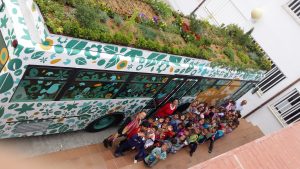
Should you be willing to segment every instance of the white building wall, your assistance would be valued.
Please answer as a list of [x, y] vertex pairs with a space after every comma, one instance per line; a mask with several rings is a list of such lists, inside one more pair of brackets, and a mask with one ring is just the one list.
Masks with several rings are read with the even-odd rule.
[[[213, 7], [209, 7], [209, 3], [213, 3], [210, 1], [218, 1], [222, 3], [221, 1], [231, 1], [236, 9], [237, 10], [233, 10], [232, 5], [224, 5], [224, 9], [214, 8], [220, 12], [215, 12], [216, 16], [208, 16], [207, 19], [209, 20], [214, 17], [218, 24], [225, 23], [225, 24], [234, 23], [239, 25], [244, 28], [255, 27], [252, 35], [254, 38], [266, 52], [287, 78], [285, 79], [261, 96], [249, 92], [240, 99], [247, 99], [248, 103], [245, 107], [242, 113], [243, 115], [247, 114], [254, 109], [273, 96], [278, 92], [300, 77], [300, 73], [299, 69], [300, 63], [300, 24], [297, 23], [283, 7], [290, 0], [275, 0], [277, 1], [268, 0], [207, 0], [207, 4], [205, 4], [195, 13], [202, 19], [205, 15], [205, 10], [209, 9], [213, 9]], [[247, 120], [251, 121], [254, 124], [258, 125], [265, 134], [267, 134], [282, 128], [281, 124], [269, 109], [267, 106], [273, 102], [278, 100], [284, 95], [282, 94], [248, 117]], [[263, 12], [262, 18], [256, 22], [251, 20], [251, 11], [255, 8], [260, 8]], [[300, 88], [300, 84], [296, 84], [287, 90], [286, 93], [296, 88]], [[183, 0], [168, 0], [178, 2]], [[243, 17], [238, 17], [238, 13]]]

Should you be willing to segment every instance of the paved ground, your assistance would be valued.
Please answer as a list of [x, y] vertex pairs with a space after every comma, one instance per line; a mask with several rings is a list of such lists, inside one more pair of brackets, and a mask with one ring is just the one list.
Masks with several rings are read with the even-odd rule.
[[108, 136], [112, 133], [116, 131], [116, 128], [110, 128], [101, 132], [93, 133], [89, 133], [82, 131], [67, 133], [51, 135], [43, 136], [28, 137], [20, 138], [5, 139], [0, 141], [0, 143], [4, 143], [9, 144], [22, 151], [30, 156], [40, 155], [42, 154], [60, 151], [78, 147], [83, 146], [100, 143]]
[[[133, 164], [133, 158], [136, 152], [134, 151], [126, 152], [124, 157], [115, 158], [113, 155], [114, 148], [112, 149], [107, 149], [101, 144], [95, 144], [93, 145], [85, 146], [49, 154], [43, 155], [31, 159], [34, 160], [44, 161], [45, 165], [50, 166], [53, 168], [62, 169], [121, 169], [129, 169], [146, 168], [142, 162], [136, 163], [138, 164]], [[226, 152], [240, 146], [252, 141], [258, 138], [263, 136], [263, 135], [259, 128], [244, 120], [241, 120], [241, 124], [236, 130], [217, 141], [215, 144], [213, 152], [210, 155], [208, 152], [208, 144], [206, 143], [199, 146], [193, 157], [190, 157], [188, 153], [189, 148], [185, 148], [174, 154], [169, 154], [166, 160], [160, 162], [152, 168], [163, 169], [181, 169], [190, 167]]]

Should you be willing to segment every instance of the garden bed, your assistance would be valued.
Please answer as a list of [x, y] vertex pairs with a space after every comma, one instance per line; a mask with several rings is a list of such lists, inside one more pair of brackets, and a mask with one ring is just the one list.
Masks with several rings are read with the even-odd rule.
[[173, 11], [165, 4], [156, 0], [60, 0], [34, 0], [40, 8], [49, 29], [52, 33], [64, 35], [107, 43], [111, 43], [173, 54], [209, 60], [218, 65], [241, 69], [256, 69], [269, 70], [271, 64], [260, 50], [259, 46], [252, 42], [250, 35], [251, 31], [244, 33], [237, 25], [229, 25], [225, 27], [218, 27], [211, 25], [207, 22], [198, 20], [193, 16], [187, 17]]

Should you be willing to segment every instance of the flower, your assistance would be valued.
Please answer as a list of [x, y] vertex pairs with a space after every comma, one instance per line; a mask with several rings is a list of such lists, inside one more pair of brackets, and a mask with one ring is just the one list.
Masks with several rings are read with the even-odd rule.
[[0, 56], [0, 65], [5, 65], [5, 64], [9, 58], [9, 57], [8, 53], [7, 48], [5, 48], [5, 47], [1, 49]]
[[47, 62], [47, 58], [45, 57], [38, 59], [41, 60], [39, 61], [43, 63]]
[[157, 16], [153, 16], [153, 20], [155, 24], [158, 24], [159, 18]]
[[133, 68], [133, 64], [129, 64], [131, 65], [128, 65], [127, 69], [129, 70]]
[[88, 59], [96, 60], [96, 59], [100, 57], [100, 54], [102, 50], [101, 48], [103, 47], [100, 45], [92, 44], [94, 45], [89, 46], [91, 47], [86, 47], [85, 50], [85, 55], [87, 58]]
[[53, 40], [48, 38], [46, 38], [45, 41], [42, 42], [42, 44], [40, 44], [40, 47], [45, 50], [50, 50], [53, 45]]
[[128, 65], [128, 61], [126, 60], [122, 60], [124, 61], [120, 61], [117, 65], [117, 69], [119, 70], [124, 68]]
[[10, 29], [12, 30], [8, 30], [8, 36], [4, 37], [6, 38], [4, 39], [8, 41], [7, 46], [8, 46], [13, 43], [11, 42], [16, 39], [16, 37], [14, 33], [14, 29]]
[[59, 36], [58, 41], [61, 45], [62, 44], [67, 42], [67, 38], [66, 37], [63, 41], [61, 36], [60, 38]]

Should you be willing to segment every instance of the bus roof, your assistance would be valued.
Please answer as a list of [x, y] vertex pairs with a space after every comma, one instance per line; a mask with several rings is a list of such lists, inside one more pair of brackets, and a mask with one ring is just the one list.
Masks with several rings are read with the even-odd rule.
[[[199, 59], [191, 58], [163, 53], [116, 45], [96, 42], [59, 35], [52, 34], [48, 31], [41, 14], [36, 4], [31, 0], [4, 0], [4, 8], [0, 15], [2, 20], [6, 21], [6, 27], [2, 26], [1, 31], [4, 37], [14, 37], [18, 42], [18, 46], [14, 49], [8, 45], [9, 51], [14, 51], [9, 53], [11, 58], [15, 57], [22, 60], [23, 66], [30, 65], [39, 65], [65, 67], [71, 67], [89, 69], [94, 69], [124, 71], [139, 72], [158, 74], [182, 75], [229, 79], [235, 79], [251, 81], [257, 81], [261, 79], [265, 72], [261, 71], [247, 70], [249, 71], [233, 70], [229, 68], [213, 67], [210, 61]], [[11, 44], [13, 39], [5, 38], [6, 44]]]

